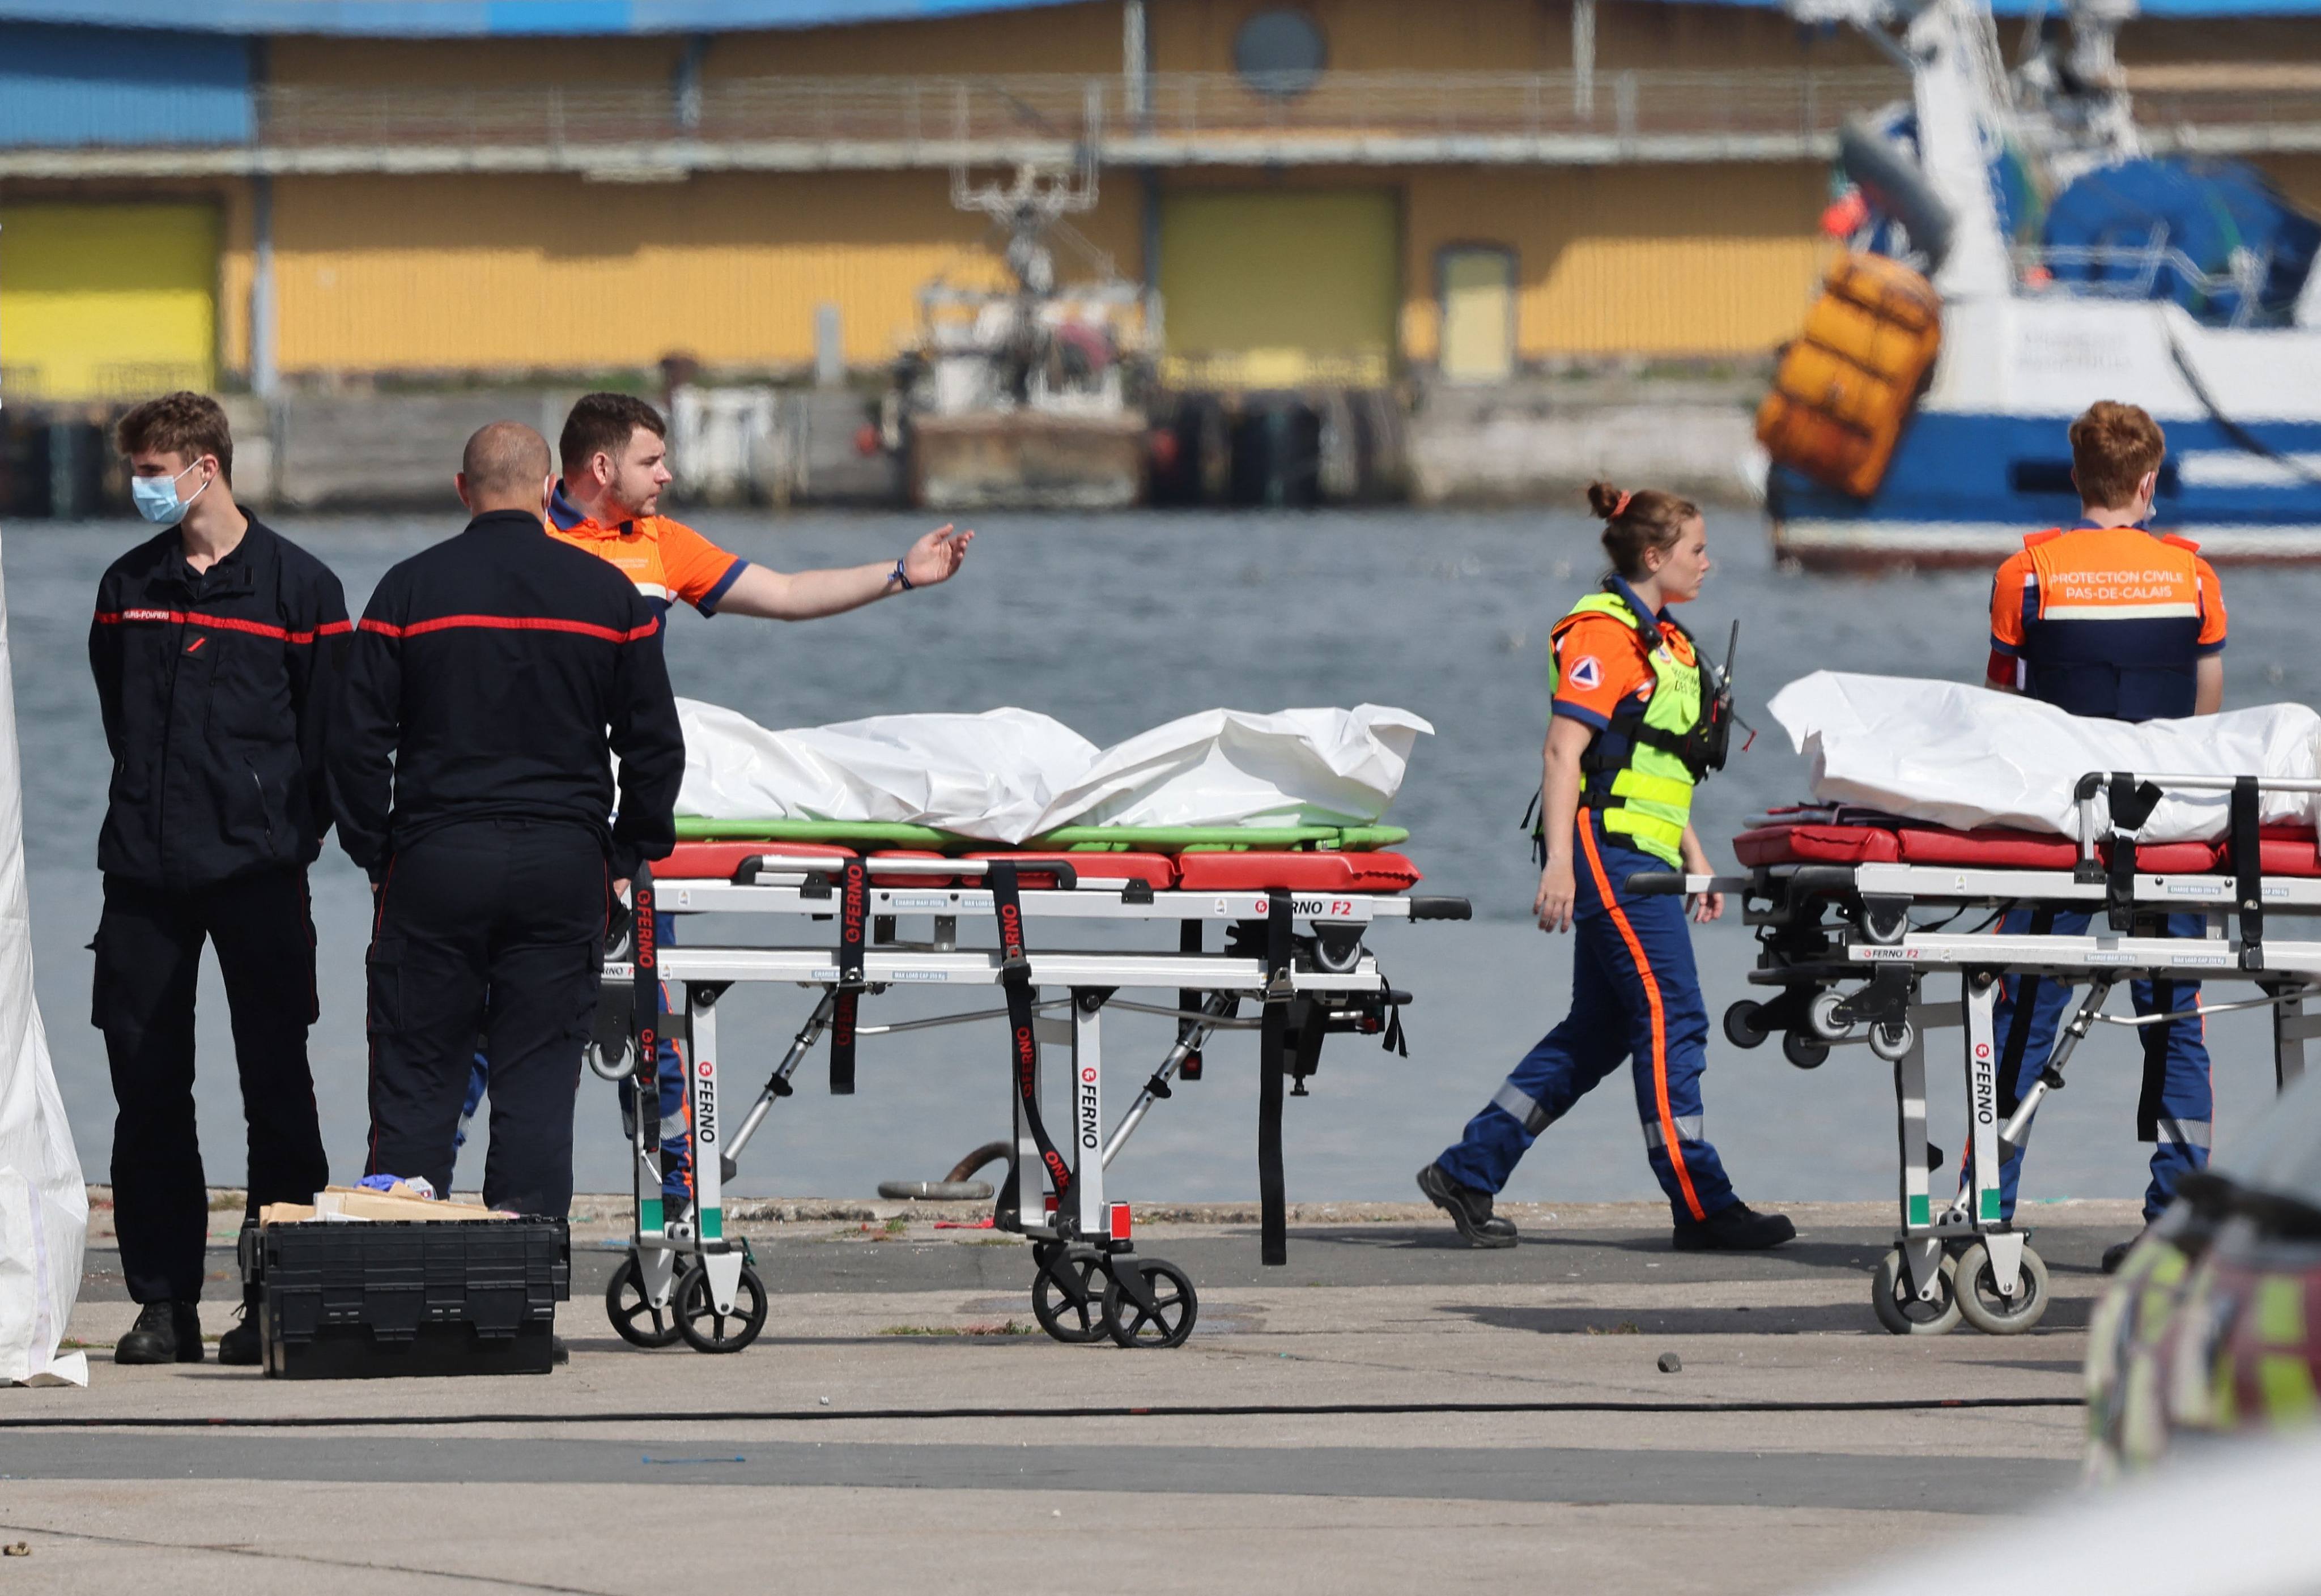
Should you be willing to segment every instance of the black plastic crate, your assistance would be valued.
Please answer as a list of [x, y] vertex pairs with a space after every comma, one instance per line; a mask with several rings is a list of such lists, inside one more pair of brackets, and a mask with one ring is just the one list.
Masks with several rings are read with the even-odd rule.
[[523, 1220], [285, 1223], [244, 1234], [244, 1277], [258, 1288], [264, 1369], [270, 1377], [350, 1378], [551, 1373], [554, 1307], [569, 1295], [569, 1229], [562, 1220]]

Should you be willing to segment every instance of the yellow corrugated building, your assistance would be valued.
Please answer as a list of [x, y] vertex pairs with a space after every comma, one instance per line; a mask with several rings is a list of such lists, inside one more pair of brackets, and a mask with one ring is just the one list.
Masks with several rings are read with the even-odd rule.
[[[835, 305], [850, 364], [882, 365], [910, 340], [920, 287], [939, 276], [987, 284], [1003, 277], [986, 222], [952, 207], [945, 165], [922, 148], [881, 163], [886, 121], [939, 140], [960, 83], [1050, 75], [1010, 135], [1046, 137], [1080, 80], [1108, 94], [1106, 141], [1146, 128], [1179, 142], [1148, 168], [1114, 156], [1096, 209], [1072, 221], [1095, 247], [1163, 291], [1172, 373], [1189, 382], [1271, 384], [1322, 376], [1375, 383], [1443, 360], [1481, 377], [1561, 358], [1756, 357], [1792, 334], [1825, 263], [1826, 163], [1799, 150], [1659, 160], [1632, 150], [1588, 165], [1564, 159], [1279, 159], [1281, 139], [1343, 140], [1326, 95], [1271, 101], [1235, 81], [1235, 39], [1261, 5], [1251, 0], [1152, 0], [1142, 9], [1151, 74], [1145, 111], [1124, 104], [1124, 7], [1114, 0], [976, 15], [715, 37], [453, 41], [276, 38], [264, 44], [266, 137], [291, 155], [272, 177], [205, 177], [158, 160], [149, 177], [44, 176], [0, 158], [0, 380], [57, 398], [105, 394], [143, 365], [242, 379], [269, 364], [285, 378], [636, 371], [675, 353], [735, 373], [796, 369], [814, 358], [816, 308]], [[782, 83], [785, 138], [812, 122], [815, 85], [830, 105], [823, 165], [861, 169], [662, 169], [647, 155], [599, 170], [317, 170], [313, 150], [371, 142], [389, 168], [469, 141], [488, 157], [493, 119], [644, 114], [687, 80], [711, 100]], [[1568, 96], [1580, 35], [1574, 0], [1311, 0], [1301, 9], [1327, 47], [1323, 81], [1377, 83], [1342, 114], [1376, 119], [1387, 93], [1451, 95], [1439, 74], [1490, 75], [1489, 94]], [[1596, 85], [1586, 127], [1610, 127], [1622, 72], [1700, 72], [1724, 82], [1877, 71], [1867, 43], [1734, 5], [1583, 0]], [[2321, 205], [2321, 156], [2263, 157], [2293, 196]], [[2211, 23], [2197, 41], [2207, 58], [2230, 59], [2244, 36]], [[2271, 23], [2245, 36], [2249, 53], [2282, 48]], [[1233, 158], [1238, 117], [1253, 154]], [[2195, 43], [2153, 23], [2169, 50]], [[327, 131], [284, 131], [291, 114]], [[1529, 115], [1567, 118], [1560, 100]]]

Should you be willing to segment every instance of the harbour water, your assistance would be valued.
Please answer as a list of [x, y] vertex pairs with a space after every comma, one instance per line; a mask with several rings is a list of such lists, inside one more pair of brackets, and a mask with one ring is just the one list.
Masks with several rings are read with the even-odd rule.
[[[1310, 1097], [1289, 1105], [1291, 1192], [1306, 1200], [1397, 1198], [1563, 1007], [1570, 946], [1527, 923], [1534, 875], [1517, 821], [1537, 779], [1548, 628], [1601, 567], [1591, 522], [1575, 515], [1392, 511], [1286, 516], [990, 517], [954, 584], [803, 627], [677, 613], [668, 646], [678, 690], [782, 727], [881, 713], [1019, 705], [1053, 714], [1101, 744], [1202, 708], [1388, 703], [1431, 719], [1395, 813], [1432, 888], [1471, 897], [1476, 923], [1388, 927], [1372, 943], [1395, 984], [1414, 993], [1407, 1060], [1357, 1038], [1333, 1038]], [[141, 530], [126, 522], [13, 529], [4, 549], [40, 996], [69, 1115], [91, 1180], [106, 1178], [113, 1110], [100, 1037], [89, 1025], [89, 953], [101, 894], [93, 856], [108, 765], [84, 651], [96, 578]], [[1685, 619], [1715, 653], [1739, 618], [1743, 712], [1765, 733], [1703, 793], [1698, 815], [1715, 855], [1748, 814], [1805, 794], [1806, 768], [1761, 708], [1779, 685], [1818, 667], [1979, 680], [1986, 655], [1987, 574], [1821, 579], [1778, 570], [1753, 516], [1712, 516], [1716, 576]], [[867, 1195], [879, 1179], [930, 1178], [1006, 1124], [1000, 1033], [975, 1026], [865, 1044], [858, 1095], [826, 1098], [814, 1061], [744, 1159], [742, 1193]], [[1876, 1198], [1893, 1190], [1893, 1106], [1887, 1067], [1857, 1047], [1811, 1074], [1789, 1068], [1775, 1047], [1740, 1052], [1712, 1038], [1707, 1129], [1750, 1200]], [[1207, 1076], [1160, 1108], [1114, 1167], [1129, 1199], [1221, 1199], [1253, 1193], [1253, 1044], [1230, 1038], [1215, 1049]], [[314, 875], [322, 1014], [312, 1053], [333, 1176], [357, 1175], [366, 1120], [361, 975], [369, 897], [332, 839]], [[2043, 1112], [2026, 1196], [2134, 1196], [2147, 1151], [2132, 1141], [2138, 1057], [2126, 1032], [2107, 1030], [2082, 1051], [2068, 1090]], [[2321, 698], [2321, 657], [2307, 646], [2321, 572], [2227, 571], [2235, 642], [2227, 656], [2227, 706]], [[1594, 1093], [1526, 1161], [1507, 1194], [1528, 1202], [1654, 1196], [1625, 1078]], [[891, 558], [924, 525], [899, 516], [703, 514], [701, 530], [740, 553], [787, 569]], [[278, 524], [339, 572], [356, 612], [387, 566], [459, 525], [450, 513], [433, 520], [290, 519]], [[199, 1106], [211, 1182], [240, 1181], [242, 1138], [223, 994], [212, 965], [201, 988]], [[2242, 1013], [2212, 1023], [2221, 1147], [2262, 1111], [2272, 1089], [2263, 1018]], [[802, 991], [739, 990], [720, 1009], [733, 1086], [754, 1088], [811, 1002]], [[583, 1076], [578, 1171], [582, 1189], [623, 1188], [627, 1174], [609, 1086]], [[1753, 946], [1734, 918], [1695, 936], [1713, 1016], [1743, 993]], [[1111, 1111], [1117, 1113], [1164, 1044], [1164, 1023], [1125, 1015], [1107, 1029]], [[1956, 1150], [1963, 1111], [1953, 1031], [1934, 1038], [1934, 1139]], [[899, 1018], [923, 1006], [897, 995], [871, 1015]]]

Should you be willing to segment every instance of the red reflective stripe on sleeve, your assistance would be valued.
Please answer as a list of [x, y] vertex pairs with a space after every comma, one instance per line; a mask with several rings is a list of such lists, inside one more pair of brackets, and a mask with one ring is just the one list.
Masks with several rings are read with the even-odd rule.
[[285, 627], [249, 620], [196, 612], [141, 608], [112, 612], [97, 612], [95, 618], [97, 624], [113, 625], [127, 622], [149, 622], [195, 625], [240, 632], [296, 644], [312, 644], [317, 637], [351, 630], [351, 622], [341, 621], [327, 623], [314, 630], [294, 631]]
[[364, 629], [398, 637], [414, 637], [435, 631], [470, 629], [559, 632], [589, 637], [617, 644], [638, 640], [654, 634], [660, 628], [657, 621], [627, 630], [575, 620], [553, 617], [525, 617], [463, 614], [438, 617], [399, 627], [366, 618], [361, 624]]

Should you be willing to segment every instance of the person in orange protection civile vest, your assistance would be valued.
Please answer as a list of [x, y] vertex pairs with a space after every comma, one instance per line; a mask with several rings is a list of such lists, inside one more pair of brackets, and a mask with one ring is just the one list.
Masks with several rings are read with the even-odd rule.
[[[2164, 433], [2147, 413], [2134, 405], [2100, 401], [2071, 424], [2073, 479], [2084, 504], [2079, 525], [2034, 534], [2001, 567], [1993, 584], [1988, 686], [2039, 699], [2072, 713], [2135, 722], [2216, 713], [2222, 703], [2226, 614], [2216, 575], [2189, 540], [2147, 532], [2165, 452]], [[2185, 1017], [2139, 1030], [2145, 1059], [2136, 1133], [2154, 1146], [2144, 1209], [2147, 1224], [2171, 1202], [2181, 1176], [2207, 1164], [2213, 1111], [2211, 1071], [2195, 983], [2136, 981], [2131, 989], [2139, 1015], [2181, 1014]], [[2006, 979], [1997, 1024], [2002, 1115], [2009, 1115], [2046, 1065], [2071, 987], [2035, 975]], [[2017, 909], [2001, 921], [2004, 932], [2078, 935], [2090, 923], [2088, 913]], [[2012, 1218], [2024, 1156], [2019, 1146], [2001, 1162], [2002, 1214]], [[2204, 916], [2167, 916], [2166, 935], [2196, 938], [2206, 935]], [[2132, 1242], [2107, 1248], [2103, 1267], [2115, 1270]]]

